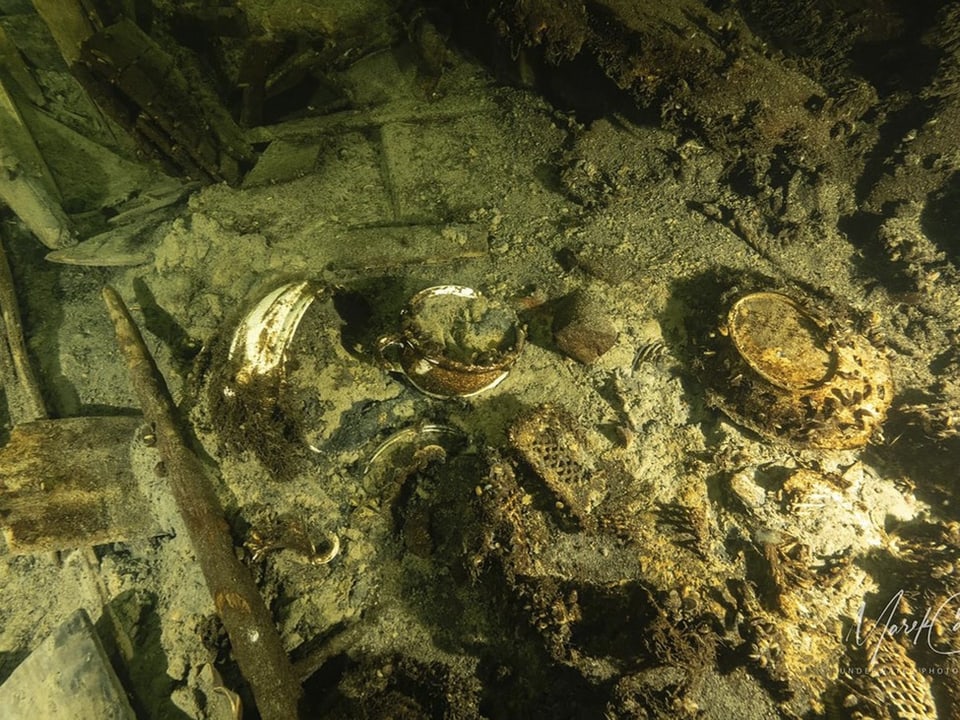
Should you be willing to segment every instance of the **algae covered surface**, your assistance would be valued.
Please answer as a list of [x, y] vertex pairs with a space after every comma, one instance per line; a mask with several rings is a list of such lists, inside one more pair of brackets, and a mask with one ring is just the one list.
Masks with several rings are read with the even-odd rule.
[[[99, 295], [103, 284], [114, 285], [132, 308], [224, 509], [236, 545], [261, 588], [304, 689], [308, 717], [510, 718], [951, 717], [959, 697], [953, 566], [960, 551], [955, 494], [960, 406], [960, 288], [957, 284], [955, 112], [955, 6], [919, 21], [892, 3], [839, 3], [803, 12], [755, 3], [684, 3], [666, 12], [646, 3], [471, 3], [465, 8], [397, 8], [384, 30], [331, 3], [296, 4], [236, 3], [270, 33], [317, 32], [361, 49], [322, 76], [331, 101], [246, 131], [259, 158], [238, 185], [191, 186], [136, 238], [99, 249], [99, 261], [55, 265], [15, 218], [7, 217], [2, 235], [14, 267], [29, 348], [53, 416], [130, 413], [137, 403]], [[228, 689], [248, 698], [146, 430], [123, 447], [162, 534], [49, 557], [0, 553], [0, 681], [79, 606], [91, 614], [140, 718], [229, 718]], [[716, 374], [712, 359], [729, 334], [724, 313], [732, 298], [769, 290], [817, 318], [813, 384], [846, 332], [878, 353], [864, 373], [890, 373], [885, 422], [858, 446], [829, 449], [787, 434], [756, 397], [731, 411], [720, 391], [749, 392], [741, 373]], [[499, 343], [506, 317], [518, 317], [527, 341], [505, 381], [470, 398], [426, 396], [378, 357], [378, 343], [398, 332], [410, 297], [438, 284], [470, 286], [489, 299], [494, 328], [433, 330], [439, 345], [468, 337], [467, 361]], [[287, 345], [279, 373], [237, 390], [233, 334], [266, 293], [301, 279], [316, 293]], [[162, 178], [158, 168], [114, 163], [112, 184], [142, 196]], [[890, 637], [874, 630], [941, 610], [938, 630]], [[848, 380], [835, 397], [855, 421], [865, 392]], [[887, 67], [913, 52], [927, 64], [897, 79]], [[11, 2], [2, 24], [32, 27], [29, 10]], [[573, 296], [577, 311], [562, 339], [556, 322]], [[811, 41], [798, 47], [783, 36], [791, 22]], [[827, 401], [818, 395], [803, 420], [812, 423]], [[904, 39], [920, 27], [925, 52]], [[804, 363], [781, 353], [776, 369]], [[871, 66], [860, 56], [888, 45]], [[757, 342], [784, 334], [768, 324]], [[593, 363], [574, 360], [586, 345]]]

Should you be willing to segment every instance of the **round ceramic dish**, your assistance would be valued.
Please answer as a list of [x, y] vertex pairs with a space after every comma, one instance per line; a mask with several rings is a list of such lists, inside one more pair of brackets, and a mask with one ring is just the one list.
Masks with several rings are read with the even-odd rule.
[[376, 347], [381, 365], [386, 369], [404, 374], [413, 385], [426, 394], [437, 397], [469, 397], [494, 387], [505, 379], [519, 356], [525, 341], [525, 333], [512, 309], [502, 303], [488, 299], [474, 289], [457, 285], [444, 285], [426, 288], [412, 297], [402, 312], [399, 333], [381, 337]]

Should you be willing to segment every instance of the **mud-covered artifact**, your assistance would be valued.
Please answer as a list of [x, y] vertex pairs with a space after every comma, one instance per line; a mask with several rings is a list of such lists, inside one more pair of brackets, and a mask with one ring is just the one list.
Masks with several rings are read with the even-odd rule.
[[[883, 598], [899, 599], [899, 609], [908, 617], [929, 621], [929, 635], [922, 639], [918, 648], [915, 644], [907, 648], [919, 665], [925, 667], [932, 680], [934, 697], [939, 708], [960, 708], [960, 627], [956, 624], [960, 616], [960, 581], [956, 569], [960, 563], [960, 522], [925, 521], [904, 524], [893, 533], [891, 547], [895, 562]], [[895, 638], [885, 638], [884, 643], [893, 642]]]
[[[720, 560], [686, 552], [678, 559], [677, 550], [685, 541], [673, 527], [659, 527], [656, 510], [639, 483], [611, 458], [595, 458], [597, 450], [585, 428], [566, 409], [550, 404], [530, 408], [516, 419], [508, 433], [511, 446], [524, 463], [516, 463], [495, 453], [490, 457], [487, 480], [476, 488], [480, 532], [472, 564], [479, 577], [487, 577], [527, 619], [552, 660], [577, 669], [589, 678], [607, 678], [639, 663], [674, 663], [692, 677], [713, 661], [715, 636], [723, 612], [709, 588]], [[697, 580], [677, 588], [678, 572]]]
[[840, 308], [824, 308], [777, 291], [740, 293], [725, 299], [723, 312], [705, 338], [696, 360], [702, 369], [709, 402], [718, 407], [734, 421], [766, 437], [798, 446], [840, 449], [861, 447], [878, 435], [893, 396], [889, 363], [880, 349], [859, 332], [853, 319]]
[[593, 512], [607, 495], [607, 483], [604, 470], [596, 468], [581, 433], [572, 416], [555, 406], [547, 405], [521, 416], [511, 427], [509, 433], [510, 442], [546, 485], [555, 500], [557, 509], [584, 530], [596, 530], [597, 519]]
[[[438, 397], [462, 396], [468, 397], [492, 388], [504, 380], [521, 353], [525, 340], [525, 332], [513, 310], [505, 304], [487, 298], [472, 288], [455, 285], [443, 285], [424, 289], [412, 297], [402, 312], [400, 333], [380, 338], [377, 350], [384, 368], [404, 374], [414, 386], [426, 394]], [[388, 357], [393, 354], [397, 356], [395, 362]]]
[[911, 720], [936, 720], [938, 716], [929, 680], [909, 655], [905, 646], [889, 627], [864, 620], [863, 626], [858, 628], [857, 651], [853, 653], [851, 669], [857, 668], [852, 674], [850, 684], [852, 691], [843, 699], [843, 704], [850, 709], [850, 717], [855, 720], [907, 718]]
[[324, 717], [347, 718], [394, 718], [406, 720], [423, 720], [440, 717], [452, 720], [471, 720], [482, 717], [479, 708], [481, 692], [477, 679], [455, 666], [436, 661], [429, 662], [398, 653], [393, 655], [335, 659], [327, 673], [342, 672]]
[[[235, 331], [229, 350], [228, 361], [235, 364], [234, 380], [237, 386], [249, 386], [259, 378], [282, 373], [288, 347], [305, 312], [316, 297], [317, 291], [307, 280], [283, 284], [264, 295], [243, 318]], [[224, 389], [226, 395], [236, 390]]]
[[568, 356], [586, 365], [593, 363], [611, 349], [616, 342], [618, 334], [610, 318], [609, 309], [603, 299], [588, 289], [581, 289], [563, 299], [557, 313], [553, 319], [553, 338], [559, 349]]
[[307, 310], [324, 291], [308, 280], [286, 282], [264, 294], [241, 319], [233, 333], [209, 388], [216, 421], [226, 442], [239, 448], [251, 448], [271, 471], [281, 472], [298, 435], [296, 424], [282, 406], [282, 393], [288, 373], [290, 347]]

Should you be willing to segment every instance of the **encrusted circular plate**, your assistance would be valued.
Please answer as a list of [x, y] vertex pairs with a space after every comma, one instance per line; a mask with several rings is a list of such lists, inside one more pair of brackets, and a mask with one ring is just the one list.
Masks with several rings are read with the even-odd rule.
[[410, 301], [402, 316], [402, 325], [410, 340], [426, 358], [448, 367], [501, 369], [512, 364], [522, 347], [523, 336], [516, 313], [506, 303], [488, 298], [472, 288], [455, 285], [429, 287], [417, 293]]
[[799, 446], [840, 449], [860, 447], [878, 435], [893, 394], [889, 364], [883, 352], [858, 332], [852, 313], [844, 308], [820, 306], [806, 299], [772, 291], [758, 291], [725, 298], [721, 315], [703, 343], [700, 356], [709, 401], [736, 422], [769, 438]]
[[733, 304], [728, 314], [728, 329], [731, 340], [746, 363], [759, 375], [774, 385], [787, 390], [796, 390], [815, 387], [829, 380], [836, 368], [836, 352], [829, 347], [826, 334], [811, 315], [805, 311], [790, 297], [776, 292], [758, 292], [743, 296]]
[[436, 397], [469, 397], [493, 388], [506, 378], [524, 346], [525, 332], [514, 310], [504, 302], [489, 299], [471, 288], [457, 285], [427, 287], [415, 295], [401, 314], [401, 331], [378, 340], [377, 351], [382, 366], [388, 370], [402, 372], [414, 386], [426, 394]]

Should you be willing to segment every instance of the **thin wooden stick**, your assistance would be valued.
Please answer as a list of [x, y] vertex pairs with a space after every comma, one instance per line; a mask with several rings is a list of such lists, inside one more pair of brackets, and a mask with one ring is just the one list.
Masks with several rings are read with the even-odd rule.
[[27, 418], [13, 418], [15, 422], [32, 421], [46, 418], [47, 414], [40, 387], [29, 360], [18, 310], [18, 304], [12, 274], [2, 240], [0, 240], [0, 312], [2, 316], [5, 339], [18, 383], [26, 406]]
[[260, 715], [265, 720], [292, 720], [298, 717], [298, 704], [302, 692], [272, 619], [247, 568], [238, 560], [226, 521], [213, 489], [198, 458], [188, 447], [178, 428], [177, 414], [172, 399], [132, 317], [119, 295], [112, 287], [105, 287], [103, 295], [145, 417], [154, 424], [158, 448], [167, 468], [170, 487], [217, 610], [229, 637], [239, 668], [251, 686]]

